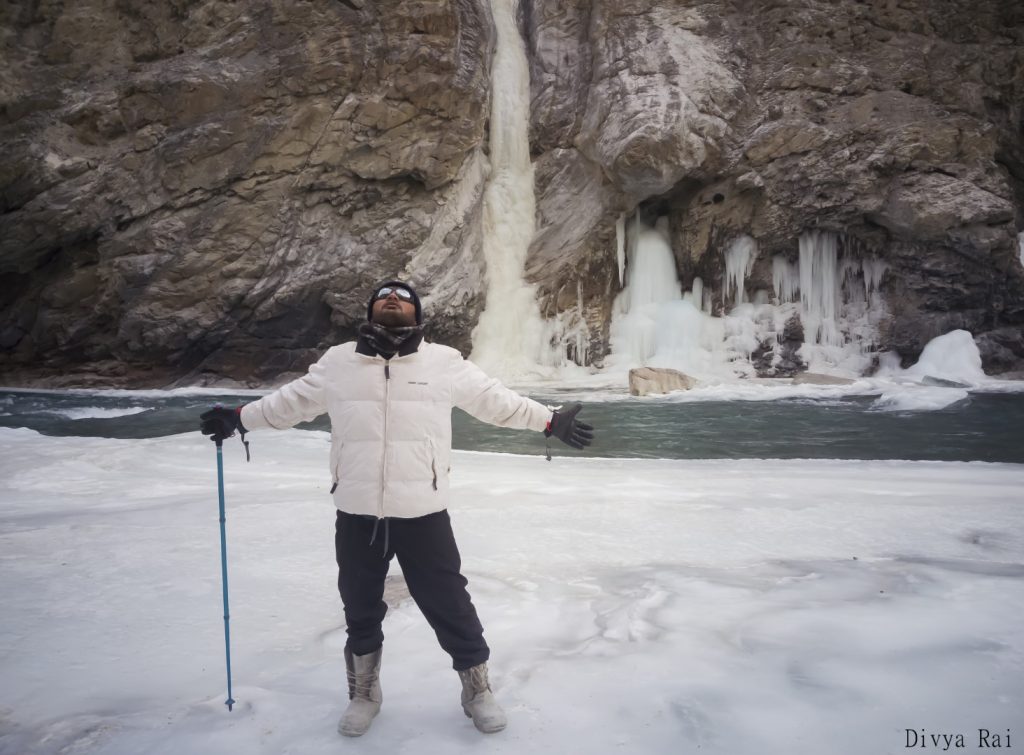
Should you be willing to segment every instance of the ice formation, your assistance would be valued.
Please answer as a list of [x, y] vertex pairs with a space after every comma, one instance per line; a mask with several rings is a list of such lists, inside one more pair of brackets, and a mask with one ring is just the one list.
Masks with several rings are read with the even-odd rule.
[[617, 252], [616, 256], [617, 260], [618, 283], [621, 290], [625, 285], [625, 265], [626, 261], [625, 248], [625, 215], [623, 214], [616, 220], [616, 238]]
[[[487, 282], [485, 309], [473, 331], [471, 359], [495, 377], [512, 382], [570, 374], [589, 362], [590, 333], [582, 311], [582, 281], [577, 279], [577, 306], [547, 319], [542, 318], [537, 301], [536, 286], [525, 281], [523, 275], [528, 250], [535, 231], [535, 201], [533, 168], [530, 158], [528, 136], [529, 110], [529, 69], [524, 43], [515, 20], [517, 0], [490, 0], [497, 35], [492, 68], [492, 88], [490, 142], [491, 172], [484, 195], [484, 232], [483, 245]], [[620, 285], [624, 275], [624, 255], [619, 267]]]
[[777, 300], [781, 303], [794, 301], [799, 290], [799, 267], [781, 255], [775, 255], [773, 259], [773, 287]]
[[810, 231], [801, 235], [799, 242], [799, 286], [801, 305], [801, 318], [805, 333], [805, 342], [830, 346], [841, 346], [843, 342], [837, 323], [839, 315], [838, 235], [816, 231]]
[[[801, 235], [799, 243], [800, 255], [799, 269], [800, 315], [804, 330], [804, 345], [798, 353], [811, 371], [861, 375], [870, 365], [879, 323], [887, 313], [878, 287], [887, 267], [883, 261], [860, 253], [850, 242], [834, 232], [811, 230]], [[846, 247], [840, 256], [840, 242]]]
[[[746, 235], [735, 237], [723, 251], [724, 277], [720, 287], [724, 314], [712, 317], [712, 302], [699, 277], [690, 291], [682, 292], [664, 219], [652, 226], [644, 222], [638, 206], [631, 218], [621, 215], [615, 222], [616, 268], [620, 292], [614, 304], [605, 368], [612, 372], [640, 365], [671, 367], [699, 376], [724, 378], [749, 377], [780, 364], [787, 322], [799, 315], [805, 339], [796, 354], [809, 371], [855, 376], [863, 374], [871, 365], [880, 322], [887, 314], [878, 289], [887, 266], [835, 232], [809, 229], [798, 238], [798, 260], [779, 254], [772, 259], [772, 290], [747, 290], [747, 282], [759, 253], [756, 239]], [[583, 307], [582, 280], [576, 281], [576, 305], [545, 320], [538, 309], [535, 287], [522, 279], [526, 256], [534, 231], [535, 196], [528, 141], [529, 73], [525, 47], [515, 22], [515, 0], [491, 0], [497, 35], [493, 64], [490, 146], [491, 173], [484, 197], [484, 252], [487, 268], [486, 306], [473, 333], [472, 359], [493, 375], [514, 382], [565, 375], [590, 362], [590, 332]], [[1024, 234], [1020, 234], [1021, 254], [1024, 265]]]
[[[992, 383], [983, 371], [980, 352], [971, 334], [964, 330], [955, 330], [932, 339], [924, 348], [917, 362], [907, 369], [901, 369], [898, 355], [892, 352], [880, 355], [880, 365], [875, 377], [887, 380], [894, 380], [897, 384], [887, 388], [872, 406], [881, 411], [917, 411], [942, 409], [968, 397], [970, 389], [984, 384], [987, 390], [992, 390]], [[951, 381], [962, 385], [928, 385], [928, 378]], [[905, 384], [907, 379], [914, 380], [914, 385]]]
[[484, 231], [483, 250], [487, 268], [487, 288], [485, 309], [472, 335], [473, 346], [472, 359], [491, 374], [508, 379], [538, 373], [539, 366], [552, 361], [546, 349], [546, 330], [537, 305], [535, 287], [524, 282], [523, 273], [528, 247], [533, 236], [535, 203], [533, 170], [528, 145], [529, 78], [525, 49], [514, 18], [514, 0], [491, 0], [497, 38], [492, 67], [492, 89], [490, 143], [491, 174], [484, 194]]
[[[780, 347], [787, 322], [799, 312], [806, 339], [798, 354], [810, 370], [859, 375], [870, 365], [870, 353], [884, 308], [877, 289], [885, 265], [840, 248], [842, 238], [834, 232], [811, 230], [800, 236], [798, 265], [781, 256], [773, 260], [774, 302], [768, 291], [747, 292], [746, 283], [758, 254], [757, 240], [745, 235], [734, 238], [724, 251], [725, 278], [722, 282], [722, 305], [732, 305], [722, 317], [714, 317], [702, 281], [696, 280], [691, 291], [682, 293], [666, 228], [646, 225], [638, 207], [630, 220], [621, 215], [616, 222], [616, 267], [620, 292], [614, 306], [610, 334], [611, 353], [605, 366], [617, 369], [641, 365], [661, 366], [724, 377], [756, 375], [752, 359], [756, 351], [773, 366], [781, 361]], [[566, 373], [589, 362], [590, 333], [583, 308], [582, 281], [577, 281], [577, 305], [544, 321], [538, 308], [535, 287], [522, 279], [525, 260], [534, 231], [535, 196], [528, 141], [529, 71], [524, 45], [515, 22], [515, 0], [491, 0], [497, 36], [492, 72], [492, 101], [490, 143], [491, 172], [484, 198], [484, 253], [487, 269], [486, 307], [473, 333], [472, 359], [493, 375], [514, 382]]]
[[[753, 373], [748, 359], [757, 342], [743, 317], [711, 317], [711, 305], [701, 279], [696, 278], [690, 291], [681, 291], [664, 217], [653, 226], [643, 222], [638, 213], [630, 222], [626, 254], [629, 273], [626, 287], [615, 301], [610, 332], [611, 353], [605, 361], [606, 368], [614, 372], [641, 365], [673, 368], [697, 376], [733, 374], [737, 370]], [[736, 298], [743, 298], [742, 290], [751, 259], [756, 251], [753, 240], [743, 236], [730, 250]], [[754, 306], [741, 303], [740, 308]]]
[[751, 271], [757, 252], [757, 245], [753, 238], [746, 235], [742, 235], [733, 240], [725, 252], [725, 264], [726, 268], [725, 279], [722, 291], [723, 304], [731, 299], [736, 305], [746, 301], [745, 282]]
[[757, 241], [741, 234], [724, 249], [723, 305], [731, 305], [720, 318], [712, 316], [702, 281], [698, 278], [690, 292], [680, 293], [672, 252], [663, 226], [651, 227], [636, 216], [624, 234], [638, 240], [625, 246], [629, 278], [614, 307], [610, 338], [612, 354], [605, 363], [614, 370], [642, 365], [673, 368], [699, 376], [721, 378], [753, 376], [757, 373], [751, 359], [757, 351], [769, 348], [772, 367], [782, 359], [780, 347], [787, 322], [798, 314], [804, 329], [804, 344], [797, 353], [810, 370], [850, 375], [861, 375], [869, 365], [879, 322], [886, 312], [878, 287], [885, 270], [884, 262], [858, 252], [837, 233], [813, 230], [800, 235], [798, 263], [780, 254], [772, 259], [773, 291], [747, 291], [746, 283], [757, 255]]
[[107, 419], [133, 415], [147, 411], [149, 407], [133, 407], [117, 408], [95, 407], [80, 408], [61, 410], [56, 410], [53, 412], [72, 420], [91, 419]]
[[982, 362], [979, 350], [971, 334], [965, 330], [955, 330], [931, 340], [924, 348], [916, 364], [901, 373], [907, 377], [919, 378], [930, 377], [956, 381], [970, 384], [984, 382], [987, 378], [982, 368]]

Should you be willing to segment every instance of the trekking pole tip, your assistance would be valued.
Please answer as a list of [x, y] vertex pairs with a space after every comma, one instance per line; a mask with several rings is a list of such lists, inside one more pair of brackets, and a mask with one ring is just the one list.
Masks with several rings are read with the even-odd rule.
[[225, 702], [229, 710], [229, 712], [233, 710], [233, 706], [235, 702], [232, 698], [229, 697]]

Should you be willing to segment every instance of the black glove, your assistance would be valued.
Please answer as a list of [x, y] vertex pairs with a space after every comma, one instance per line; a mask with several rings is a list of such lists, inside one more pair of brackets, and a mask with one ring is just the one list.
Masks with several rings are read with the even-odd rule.
[[247, 432], [240, 421], [240, 407], [233, 409], [216, 406], [200, 415], [201, 423], [201, 432], [206, 435], [210, 435], [213, 442], [220, 442], [234, 435], [237, 429], [243, 436]]
[[578, 403], [567, 411], [555, 410], [547, 428], [544, 432], [546, 437], [554, 436], [571, 447], [581, 449], [590, 445], [593, 439], [593, 426], [576, 420], [575, 416], [583, 407]]

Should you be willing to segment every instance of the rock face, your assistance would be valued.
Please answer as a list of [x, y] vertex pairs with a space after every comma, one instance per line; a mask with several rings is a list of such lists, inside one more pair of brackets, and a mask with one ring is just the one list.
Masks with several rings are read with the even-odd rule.
[[206, 373], [256, 381], [307, 365], [317, 350], [347, 337], [364, 316], [366, 291], [374, 282], [401, 274], [423, 287], [435, 338], [463, 345], [482, 304], [479, 241], [490, 58], [490, 11], [472, 0], [401, 2], [228, 3], [87, 1], [7, 6], [4, 27], [3, 117], [0, 135], [11, 158], [0, 164], [3, 210], [0, 244], [2, 368], [10, 374], [85, 366], [113, 380], [146, 379], [138, 371], [153, 368], [153, 380]]
[[[537, 235], [530, 274], [549, 291], [572, 275], [583, 277], [593, 333], [602, 327], [600, 306], [617, 278], [609, 263], [599, 269], [594, 257], [610, 258], [616, 213], [638, 207], [650, 216], [668, 216], [677, 266], [684, 289], [699, 275], [718, 303], [724, 268], [722, 253], [731, 239], [747, 233], [757, 239], [760, 251], [751, 275], [751, 291], [772, 294], [772, 256], [796, 257], [798, 235], [809, 227], [842, 232], [849, 245], [882, 258], [889, 267], [881, 286], [891, 316], [881, 335], [880, 349], [895, 349], [909, 364], [932, 337], [961, 327], [978, 334], [1005, 326], [1018, 333], [1024, 326], [1024, 270], [1016, 253], [1015, 234], [1024, 224], [1024, 11], [1019, 4], [922, 1], [896, 4], [778, 2], [768, 6], [712, 1], [685, 9], [657, 1], [555, 3], [536, 0], [530, 21], [535, 53], [533, 142], [537, 148], [539, 211], [570, 203], [575, 216], [602, 219], [570, 236], [552, 228]], [[1004, 370], [1024, 358], [1015, 338], [998, 337], [985, 367]], [[658, 171], [646, 166], [637, 153], [657, 155]], [[605, 288], [593, 276], [607, 274]]]
[[679, 390], [690, 390], [698, 383], [695, 379], [678, 371], [672, 369], [643, 367], [629, 370], [629, 384], [630, 394], [636, 396], [644, 396], [652, 394], [665, 394]]
[[[305, 367], [325, 346], [351, 337], [374, 281], [404, 276], [419, 287], [431, 326], [427, 336], [465, 349], [484, 302], [480, 199], [488, 173], [487, 128], [493, 24], [484, 0], [323, 0], [280, 2], [56, 0], [45, 4], [8, 4], [0, 13], [4, 65], [0, 78], [0, 376], [6, 384], [31, 381], [151, 384], [219, 378], [264, 381]], [[890, 315], [879, 345], [913, 361], [930, 338], [961, 327], [975, 334], [989, 371], [1024, 369], [1024, 272], [1016, 239], [1024, 218], [1024, 6], [999, 0], [908, 0], [899, 4], [784, 0], [770, 5], [718, 0], [685, 5], [666, 0], [522, 0], [519, 17], [531, 62], [530, 144], [535, 162], [537, 227], [526, 268], [548, 317], [576, 307], [590, 329], [590, 359], [599, 363], [607, 348], [612, 301], [618, 290], [615, 221], [625, 213], [668, 217], [679, 276], [685, 288], [698, 275], [719, 302], [725, 245], [741, 233], [758, 240], [749, 287], [770, 290], [772, 255], [795, 255], [798, 234], [809, 228], [832, 229], [888, 263], [882, 287]]]

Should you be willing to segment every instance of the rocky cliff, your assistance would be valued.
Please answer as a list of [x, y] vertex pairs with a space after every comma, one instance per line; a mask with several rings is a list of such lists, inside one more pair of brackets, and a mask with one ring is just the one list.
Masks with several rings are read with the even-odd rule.
[[[5, 382], [148, 384], [228, 378], [261, 381], [303, 368], [325, 346], [351, 337], [372, 282], [396, 275], [409, 277], [422, 292], [433, 338], [465, 349], [483, 306], [482, 196], [488, 172], [487, 145], [493, 22], [485, 0], [318, 0], [307, 2], [84, 0], [10, 4], [0, 11], [5, 66], [0, 71], [0, 282], [0, 378]], [[829, 229], [888, 263], [882, 289], [890, 314], [879, 345], [912, 360], [931, 337], [958, 327], [975, 333], [990, 371], [1021, 368], [1024, 357], [1024, 274], [1016, 238], [1024, 224], [1024, 7], [1007, 0], [815, 1], [523, 0], [518, 16], [531, 65], [530, 143], [535, 165], [537, 229], [525, 268], [547, 316], [578, 306], [590, 332], [589, 360], [600, 361], [607, 348], [611, 304], [618, 289], [615, 222], [624, 214], [667, 217], [680, 280], [721, 287], [724, 246], [742, 233], [758, 241], [750, 286], [771, 289], [771, 256], [793, 255], [802, 230]]]

